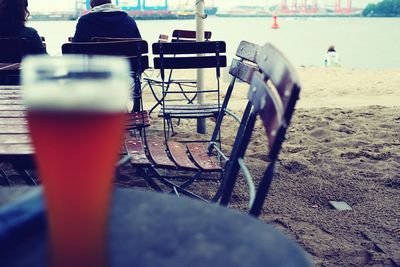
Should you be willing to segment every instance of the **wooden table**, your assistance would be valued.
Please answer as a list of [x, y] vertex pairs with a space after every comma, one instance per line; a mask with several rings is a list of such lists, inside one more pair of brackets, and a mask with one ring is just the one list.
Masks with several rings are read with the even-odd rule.
[[[301, 248], [294, 242], [272, 227], [248, 215], [224, 207], [187, 198], [178, 198], [174, 196], [147, 191], [117, 188], [114, 192], [110, 217], [109, 238], [109, 251], [110, 267], [140, 266], [153, 267], [201, 267], [209, 266], [250, 267], [279, 266], [292, 267], [305, 267], [312, 266]], [[45, 212], [41, 192], [39, 191], [17, 204], [0, 209], [0, 221], [4, 225], [3, 232], [0, 236], [0, 244], [4, 244], [0, 251], [0, 255], [2, 266], [12, 267], [23, 266], [46, 266], [49, 248], [47, 237], [47, 228], [45, 218]], [[15, 195], [19, 189], [23, 195], [29, 194], [25, 188], [0, 188], [0, 208], [2, 199], [19, 198]]]
[[22, 103], [19, 88], [19, 86], [0, 86], [0, 162], [8, 162], [12, 163], [16, 170], [21, 170], [34, 169], [33, 154], [33, 150], [31, 144], [25, 116], [25, 107]]

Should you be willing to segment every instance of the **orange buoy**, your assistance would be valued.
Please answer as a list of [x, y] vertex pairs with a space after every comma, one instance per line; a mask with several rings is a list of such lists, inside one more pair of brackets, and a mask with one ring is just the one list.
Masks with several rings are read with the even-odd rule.
[[274, 29], [279, 29], [279, 25], [277, 23], [277, 16], [275, 15], [273, 16], [274, 22], [271, 28]]

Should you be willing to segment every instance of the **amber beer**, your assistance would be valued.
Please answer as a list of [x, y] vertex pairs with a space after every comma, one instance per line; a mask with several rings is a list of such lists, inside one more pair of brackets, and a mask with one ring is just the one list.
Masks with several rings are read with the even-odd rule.
[[115, 59], [70, 57], [54, 59], [43, 57], [34, 57], [23, 62], [23, 95], [27, 108], [27, 117], [40, 178], [44, 186], [44, 193], [48, 214], [51, 256], [51, 265], [55, 267], [108, 266], [107, 253], [107, 222], [114, 170], [122, 140], [125, 117], [126, 102], [129, 92], [129, 66], [121, 59]]

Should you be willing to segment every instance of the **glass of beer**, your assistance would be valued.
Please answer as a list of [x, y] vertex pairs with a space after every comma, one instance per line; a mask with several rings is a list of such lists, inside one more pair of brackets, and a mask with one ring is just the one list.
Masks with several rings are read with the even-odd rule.
[[109, 57], [90, 57], [71, 55], [55, 58], [44, 56], [34, 56], [26, 58], [22, 63], [22, 95], [27, 108], [27, 118], [37, 165], [39, 177], [43, 184], [49, 226], [51, 266], [58, 267], [66, 266], [71, 267], [107, 266], [107, 225], [112, 185], [116, 164], [122, 143], [127, 101], [130, 87], [129, 64], [123, 58]]

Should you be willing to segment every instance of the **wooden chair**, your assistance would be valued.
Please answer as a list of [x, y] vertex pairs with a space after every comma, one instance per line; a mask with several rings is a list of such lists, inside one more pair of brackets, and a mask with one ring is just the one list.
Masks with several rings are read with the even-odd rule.
[[11, 163], [13, 167], [13, 172], [11, 173], [7, 170], [0, 169], [0, 176], [2, 180], [2, 184], [10, 186], [14, 185], [13, 177], [16, 176], [15, 170], [29, 185], [36, 185], [37, 181], [33, 172], [34, 167], [33, 152], [30, 143], [29, 133], [25, 116], [25, 106], [22, 102], [20, 88], [15, 86], [0, 86], [0, 161], [3, 162]]
[[[225, 155], [220, 146], [220, 128], [225, 115], [230, 115], [240, 122], [240, 118], [228, 109], [228, 104], [236, 82], [238, 79], [250, 84], [253, 73], [259, 71], [254, 62], [259, 49], [258, 45], [242, 41], [237, 50], [236, 54], [238, 58], [233, 60], [230, 69], [230, 73], [233, 77], [228, 89], [220, 111], [218, 114], [217, 122], [207, 149], [203, 143], [183, 143], [169, 140], [165, 142], [165, 140], [147, 137], [142, 140], [135, 138], [126, 139], [126, 148], [128, 153], [131, 157], [130, 163], [134, 168], [138, 169], [138, 174], [144, 178], [154, 190], [163, 191], [159, 183], [167, 186], [166, 191], [173, 190], [179, 193], [202, 199], [204, 198], [196, 192], [187, 190], [187, 187], [197, 180], [207, 180], [220, 181], [222, 171], [224, 167], [221, 163], [228, 160], [229, 156]], [[217, 200], [221, 195], [221, 190], [217, 190], [209, 199]], [[184, 176], [179, 172], [185, 171]]]
[[[225, 54], [226, 48], [225, 42], [221, 41], [209, 42], [187, 42], [165, 43], [156, 43], [152, 45], [154, 65], [154, 69], [159, 69], [161, 73], [162, 88], [161, 109], [158, 116], [163, 117], [166, 124], [165, 130], [167, 138], [171, 129], [173, 131], [172, 118], [183, 119], [195, 119], [211, 117], [216, 118], [221, 108], [220, 97], [220, 69], [226, 66], [226, 58]], [[180, 83], [165, 78], [165, 70], [180, 69], [198, 69], [212, 68], [215, 69], [215, 74], [216, 88], [202, 90], [201, 92], [194, 88], [186, 88]], [[216, 103], [196, 104], [193, 102], [200, 93], [206, 96], [215, 95], [217, 99]], [[170, 86], [174, 83], [178, 85], [175, 90]], [[198, 56], [192, 54], [202, 54]], [[169, 104], [173, 102], [178, 104]]]
[[[245, 178], [249, 188], [249, 213], [256, 217], [260, 214], [273, 177], [275, 165], [288, 127], [300, 92], [300, 84], [296, 72], [290, 63], [277, 48], [270, 44], [265, 44], [256, 54], [256, 66], [243, 62], [238, 62], [231, 67], [231, 74], [246, 81], [252, 80], [248, 95], [249, 99], [243, 114], [240, 126], [237, 133], [231, 153], [224, 167], [219, 170], [222, 174], [220, 186], [211, 201], [217, 202], [223, 205], [228, 205], [240, 170]], [[172, 145], [177, 150], [183, 151], [181, 155], [187, 152], [195, 162], [194, 166], [200, 168], [205, 165], [210, 171], [215, 165], [208, 156], [206, 152], [201, 152], [198, 146], [191, 144], [183, 145], [176, 142], [168, 142], [166, 146], [170, 147], [171, 159], [161, 159], [160, 155], [163, 150], [163, 144], [151, 141], [145, 144], [131, 140], [126, 140], [126, 147], [131, 156], [131, 163], [138, 168], [138, 173], [143, 176], [152, 188], [158, 191], [163, 190], [150, 175], [155, 175], [158, 181], [172, 189], [172, 192], [180, 193], [204, 200], [208, 200], [186, 189], [194, 180], [188, 180], [180, 184], [174, 183], [159, 174], [154, 174], [154, 162], [183, 170], [193, 168], [187, 160], [175, 155], [171, 149]], [[261, 119], [268, 139], [268, 150], [269, 161], [257, 189], [255, 188], [253, 179], [244, 162], [244, 158], [258, 115]], [[145, 149], [149, 151], [149, 158], [146, 158]], [[157, 153], [150, 151], [155, 147]], [[177, 164], [172, 165], [169, 161]]]
[[[285, 139], [285, 135], [291, 120], [301, 88], [299, 79], [294, 68], [281, 52], [277, 48], [270, 44], [265, 44], [260, 50], [256, 59], [257, 64], [261, 72], [254, 74], [249, 91], [249, 102], [244, 113], [250, 113], [242, 133], [237, 136], [234, 147], [232, 151], [230, 161], [222, 179], [223, 192], [220, 202], [223, 206], [229, 204], [238, 174], [239, 170], [241, 170], [248, 183], [249, 189], [249, 213], [254, 216], [259, 217], [273, 178], [275, 165], [283, 143]], [[256, 189], [254, 185], [253, 180], [243, 160], [248, 145], [254, 128], [257, 116], [259, 116], [263, 124], [268, 141], [268, 160], [266, 169]]]
[[90, 39], [92, 40], [90, 41], [97, 42], [107, 42], [124, 41], [139, 41], [143, 39], [139, 38], [124, 38], [108, 37], [94, 37]]
[[[177, 29], [173, 31], [172, 38], [171, 42], [195, 42], [196, 40], [196, 31], [190, 30], [183, 30]], [[211, 31], [205, 31], [204, 33], [204, 37], [205, 41], [209, 41], [211, 39], [212, 33]]]
[[134, 109], [130, 116], [127, 126], [130, 129], [141, 129], [150, 125], [150, 121], [147, 112], [142, 112], [143, 108], [141, 101], [141, 91], [140, 76], [148, 67], [148, 45], [146, 41], [142, 40], [130, 40], [126, 41], [102, 42], [90, 42], [66, 43], [62, 45], [62, 50], [63, 54], [82, 54], [91, 56], [94, 55], [99, 55], [118, 56], [127, 58], [131, 64], [132, 77], [134, 80], [134, 92], [133, 96], [134, 104]]
[[[162, 94], [158, 94], [158, 91], [161, 91], [162, 82], [160, 79], [159, 73], [156, 78], [148, 77], [143, 78], [146, 82], [146, 83], [143, 89], [148, 86], [157, 102], [149, 111], [150, 114], [161, 104]], [[174, 84], [178, 86], [183, 90], [183, 88], [195, 89], [198, 81], [191, 79], [173, 79], [173, 69], [170, 69], [168, 75], [166, 92], [170, 86], [170, 85]], [[171, 42], [196, 42], [196, 31], [190, 30], [183, 30], [177, 29], [173, 31], [172, 36]], [[158, 43], [164, 43], [168, 42], [168, 35], [160, 34]], [[204, 37], [205, 41], [209, 41], [211, 39], [212, 33], [211, 31], [204, 31]], [[192, 98], [187, 98], [188, 101], [193, 101], [193, 97], [197, 96], [195, 94]], [[183, 96], [186, 97], [185, 93]]]

